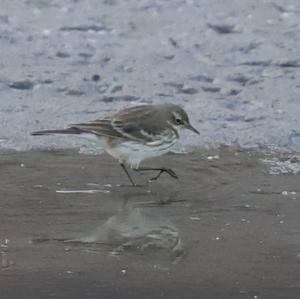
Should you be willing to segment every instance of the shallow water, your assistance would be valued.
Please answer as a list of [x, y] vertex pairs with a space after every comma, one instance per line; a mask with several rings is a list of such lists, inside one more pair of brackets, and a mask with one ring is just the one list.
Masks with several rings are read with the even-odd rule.
[[182, 138], [181, 146], [206, 146], [211, 147], [236, 142], [245, 147], [274, 145], [280, 148], [300, 149], [300, 106], [298, 102], [300, 65], [299, 42], [300, 7], [298, 0], [282, 1], [265, 0], [231, 1], [230, 5], [221, 1], [199, 0], [154, 1], [142, 0], [120, 1], [98, 1], [94, 0], [78, 1], [2, 0], [0, 11], [1, 61], [0, 90], [0, 147], [21, 150], [39, 147], [54, 148], [80, 147], [83, 152], [102, 151], [82, 140], [56, 137], [50, 138], [34, 138], [28, 135], [32, 130], [64, 127], [69, 124], [95, 119], [125, 106], [143, 103], [173, 102], [183, 105], [189, 113], [195, 126], [201, 131], [201, 136], [196, 138], [188, 133]]
[[211, 298], [278, 298], [298, 299], [300, 294], [299, 281], [299, 217], [300, 205], [299, 174], [288, 173], [276, 175], [269, 174], [271, 168], [261, 160], [271, 157], [260, 152], [229, 148], [223, 148], [216, 151], [198, 152], [186, 155], [167, 155], [150, 163], [169, 166], [179, 175], [179, 181], [163, 174], [158, 182], [146, 183], [151, 175], [133, 174], [141, 187], [128, 186], [127, 178], [117, 163], [107, 155], [96, 156], [79, 154], [68, 151], [54, 151], [4, 152], [0, 158], [1, 171], [0, 176], [1, 199], [0, 206], [0, 280], [1, 298], [99, 298], [99, 293], [106, 298]]

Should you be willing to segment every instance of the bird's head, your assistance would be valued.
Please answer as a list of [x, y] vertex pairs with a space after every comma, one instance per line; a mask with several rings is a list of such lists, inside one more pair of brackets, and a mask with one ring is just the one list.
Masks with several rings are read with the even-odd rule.
[[169, 122], [172, 126], [178, 130], [179, 129], [187, 129], [192, 131], [199, 135], [200, 135], [199, 131], [194, 128], [190, 123], [189, 118], [185, 110], [179, 106], [175, 105], [171, 109], [170, 117]]

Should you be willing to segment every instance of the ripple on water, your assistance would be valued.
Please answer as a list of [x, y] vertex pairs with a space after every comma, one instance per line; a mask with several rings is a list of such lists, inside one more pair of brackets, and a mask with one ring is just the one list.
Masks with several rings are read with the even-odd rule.
[[262, 159], [262, 161], [268, 165], [269, 165], [269, 173], [277, 175], [278, 174], [295, 174], [295, 175], [300, 173], [300, 156], [296, 155], [291, 155], [286, 157], [278, 156], [270, 157]]

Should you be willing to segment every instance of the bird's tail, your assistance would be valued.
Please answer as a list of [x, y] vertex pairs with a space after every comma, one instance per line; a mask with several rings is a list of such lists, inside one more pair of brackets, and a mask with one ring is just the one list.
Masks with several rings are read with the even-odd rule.
[[35, 131], [31, 133], [31, 135], [36, 136], [46, 135], [59, 134], [81, 134], [83, 131], [77, 128], [73, 127], [71, 127], [71, 128], [55, 130], [51, 130]]

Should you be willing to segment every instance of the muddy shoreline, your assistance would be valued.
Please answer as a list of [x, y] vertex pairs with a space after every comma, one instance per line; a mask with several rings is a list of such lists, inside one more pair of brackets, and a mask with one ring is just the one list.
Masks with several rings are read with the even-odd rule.
[[[300, 293], [299, 276], [300, 263], [299, 238], [299, 175], [270, 175], [266, 165], [261, 163], [262, 153], [229, 149], [222, 149], [212, 155], [202, 152], [185, 155], [168, 155], [150, 162], [158, 166], [162, 163], [176, 171], [180, 178], [177, 182], [164, 175], [161, 180], [139, 188], [118, 185], [127, 183], [126, 178], [115, 161], [106, 155], [88, 156], [69, 151], [55, 151], [6, 152], [1, 154], [1, 191], [0, 219], [1, 263], [0, 280], [1, 298], [214, 298], [299, 298]], [[147, 182], [148, 175], [133, 175], [140, 183]]]

